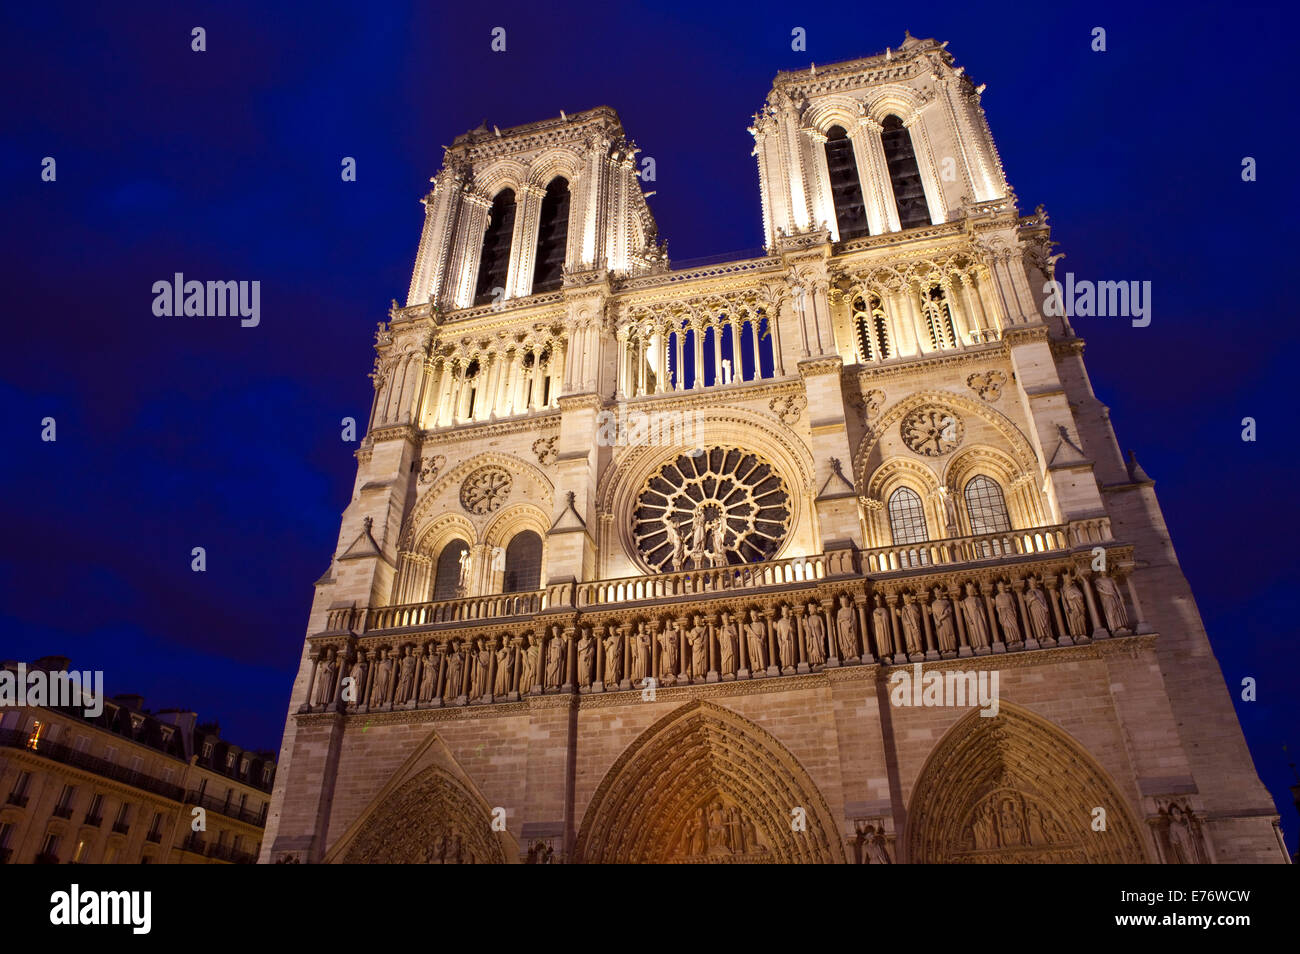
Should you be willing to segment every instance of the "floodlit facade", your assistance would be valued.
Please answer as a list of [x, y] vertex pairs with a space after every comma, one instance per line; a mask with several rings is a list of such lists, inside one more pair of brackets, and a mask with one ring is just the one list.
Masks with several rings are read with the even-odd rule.
[[483, 127], [454, 139], [430, 190], [408, 298], [379, 327], [372, 375], [376, 396], [334, 557], [316, 590], [285, 732], [262, 860], [316, 862], [1284, 862], [1277, 817], [1253, 765], [1147, 474], [1124, 456], [1083, 366], [1083, 341], [1043, 296], [1055, 262], [1045, 213], [1021, 214], [972, 83], [941, 43], [908, 37], [899, 48], [859, 60], [779, 74], [752, 125], [766, 255], [674, 271], [640, 187], [638, 151], [609, 107], [504, 130]]

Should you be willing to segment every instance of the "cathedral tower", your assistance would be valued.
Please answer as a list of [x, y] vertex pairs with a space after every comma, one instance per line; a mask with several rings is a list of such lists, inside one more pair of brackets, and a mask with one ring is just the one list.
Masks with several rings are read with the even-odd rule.
[[447, 862], [568, 861], [1285, 861], [1272, 802], [1259, 782], [1147, 474], [1121, 456], [1106, 410], [1091, 391], [1075, 330], [1044, 301], [1055, 259], [1045, 213], [1021, 214], [990, 135], [976, 86], [938, 42], [907, 37], [899, 48], [859, 60], [778, 74], [753, 127], [766, 255], [694, 269], [671, 269], [636, 175], [636, 148], [609, 107], [505, 130], [484, 126], [453, 140], [430, 191], [409, 293], [376, 334], [375, 400], [334, 556], [316, 591], [286, 726], [262, 860]]

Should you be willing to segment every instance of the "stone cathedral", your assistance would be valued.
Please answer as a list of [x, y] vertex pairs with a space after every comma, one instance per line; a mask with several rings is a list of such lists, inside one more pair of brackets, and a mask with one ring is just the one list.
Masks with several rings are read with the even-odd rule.
[[316, 590], [285, 730], [262, 861], [315, 863], [772, 863], [1285, 862], [1274, 804], [1259, 780], [1148, 476], [1121, 448], [1085, 371], [1082, 340], [1046, 299], [1056, 257], [1045, 213], [1023, 214], [1009, 186], [974, 84], [941, 43], [908, 36], [899, 48], [849, 62], [778, 74], [752, 125], [765, 255], [674, 270], [643, 193], [639, 151], [607, 106], [504, 130], [486, 125], [455, 138], [429, 191], [408, 296], [376, 331], [373, 407], [334, 555]]

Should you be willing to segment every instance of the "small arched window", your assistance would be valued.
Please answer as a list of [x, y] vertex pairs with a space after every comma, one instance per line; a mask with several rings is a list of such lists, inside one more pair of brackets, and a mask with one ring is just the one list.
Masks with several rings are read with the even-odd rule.
[[925, 542], [929, 539], [922, 500], [914, 491], [906, 487], [900, 487], [890, 496], [887, 507], [892, 538], [895, 545]]
[[1008, 532], [1011, 528], [1008, 513], [1002, 489], [997, 482], [984, 475], [977, 475], [968, 481], [964, 490], [965, 501], [973, 535]]
[[480, 257], [475, 293], [474, 304], [483, 304], [499, 300], [504, 294], [507, 279], [516, 205], [514, 191], [507, 188], [498, 193], [491, 206]]
[[541, 204], [532, 290], [534, 294], [561, 288], [563, 280], [563, 268], [566, 254], [570, 196], [568, 181], [563, 177], [557, 177], [548, 185]]
[[868, 225], [853, 144], [842, 127], [836, 125], [827, 132], [827, 140], [824, 147], [834, 208], [840, 241], [867, 235]]
[[932, 345], [936, 349], [956, 347], [956, 333], [950, 304], [942, 286], [936, 284], [923, 294], [923, 308]]
[[887, 319], [880, 298], [874, 294], [865, 299], [861, 295], [855, 298], [853, 304], [855, 325], [861, 361], [883, 360], [891, 357], [891, 352], [887, 329]]
[[439, 556], [436, 566], [432, 600], [447, 600], [459, 598], [462, 594], [458, 592], [461, 574], [461, 564], [462, 556], [468, 553], [468, 544], [462, 540], [454, 540], [446, 545]]
[[932, 220], [928, 208], [910, 133], [898, 116], [890, 115], [884, 119], [881, 137], [897, 211], [900, 227], [904, 229], [931, 224]]
[[512, 538], [505, 551], [505, 565], [502, 592], [506, 593], [532, 591], [540, 588], [542, 545], [541, 538], [534, 531], [522, 531]]

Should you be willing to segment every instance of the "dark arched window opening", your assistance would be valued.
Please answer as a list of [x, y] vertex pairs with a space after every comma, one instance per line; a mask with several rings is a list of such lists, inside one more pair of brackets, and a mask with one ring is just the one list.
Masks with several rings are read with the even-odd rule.
[[956, 343], [956, 333], [950, 305], [943, 288], [936, 284], [925, 293], [924, 310], [932, 346], [937, 349], [954, 347]]
[[842, 127], [834, 126], [828, 131], [825, 152], [834, 209], [838, 226], [839, 239], [843, 241], [868, 234], [868, 225], [853, 144]]
[[565, 178], [557, 177], [548, 186], [541, 205], [532, 292], [536, 293], [554, 290], [561, 287], [563, 280], [563, 269], [566, 252], [569, 210], [569, 184]]
[[461, 540], [456, 540], [444, 546], [436, 565], [433, 600], [447, 600], [459, 598], [463, 595], [458, 591], [461, 575], [461, 566], [462, 556], [468, 553], [468, 544]]
[[540, 580], [542, 549], [542, 541], [536, 533], [531, 531], [523, 531], [512, 538], [506, 549], [505, 556], [505, 565], [502, 593], [532, 591], [540, 588]]
[[891, 356], [887, 330], [887, 320], [879, 297], [873, 295], [865, 301], [861, 296], [854, 299], [853, 308], [861, 361], [884, 360]]
[[965, 485], [964, 494], [973, 535], [1008, 532], [1011, 528], [1003, 491], [997, 482], [984, 475], [976, 475]]
[[[899, 487], [889, 498], [887, 508], [892, 538], [895, 545], [923, 543], [929, 539], [923, 505], [919, 496], [911, 488]], [[905, 567], [929, 564], [929, 552], [923, 549], [902, 552], [898, 554], [900, 565]]]
[[932, 224], [910, 133], [898, 116], [890, 115], [884, 120], [881, 138], [894, 196], [900, 227], [904, 229]]
[[481, 252], [474, 301], [476, 305], [498, 301], [503, 297], [507, 279], [516, 205], [514, 190], [504, 189], [497, 195], [492, 204]]

